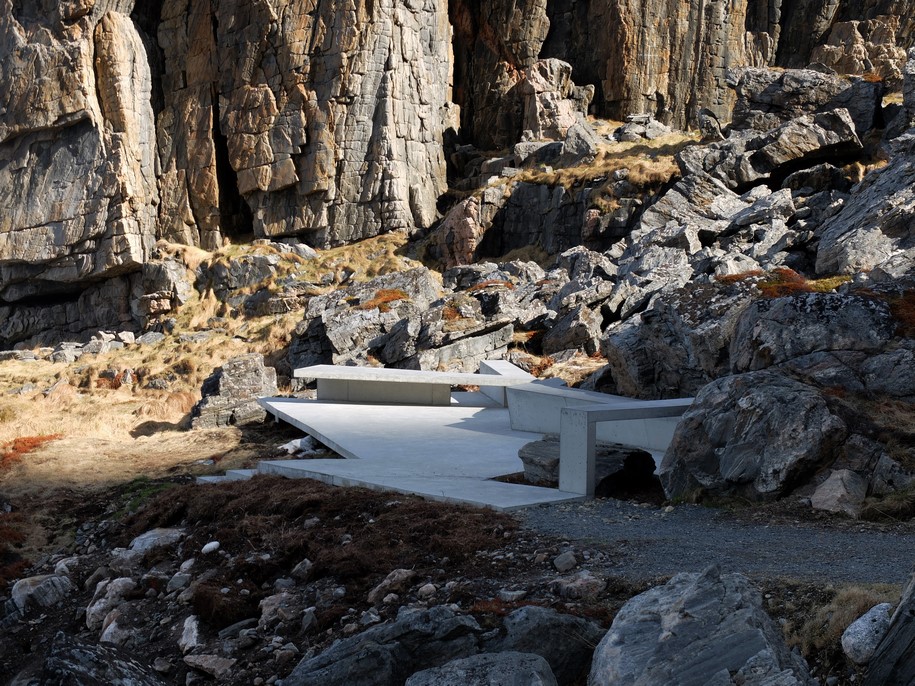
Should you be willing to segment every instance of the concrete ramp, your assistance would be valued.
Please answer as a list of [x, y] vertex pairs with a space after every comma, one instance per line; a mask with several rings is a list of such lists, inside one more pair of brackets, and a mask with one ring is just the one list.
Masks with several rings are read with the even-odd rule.
[[347, 459], [293, 460], [266, 461], [259, 463], [258, 472], [319, 480], [329, 484], [366, 487], [420, 495], [434, 500], [463, 503], [505, 510], [541, 504], [582, 499], [582, 496], [547, 488], [497, 482], [490, 479], [524, 471], [517, 451], [526, 443], [540, 438], [542, 434], [511, 429], [508, 410], [497, 406], [478, 393], [465, 394], [455, 393], [451, 407], [361, 404], [275, 398], [260, 400], [268, 412], [311, 435]]

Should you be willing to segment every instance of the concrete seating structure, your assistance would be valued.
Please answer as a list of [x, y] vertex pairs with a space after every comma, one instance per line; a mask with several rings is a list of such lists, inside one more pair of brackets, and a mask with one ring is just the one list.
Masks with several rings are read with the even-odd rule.
[[[593, 497], [595, 440], [600, 439], [634, 446], [651, 452], [658, 463], [672, 438], [678, 416], [688, 408], [693, 399], [644, 401], [556, 386], [556, 380], [539, 380], [504, 360], [483, 361], [478, 374], [321, 365], [295, 370], [296, 378], [317, 380], [317, 400], [265, 398], [259, 401], [270, 413], [313, 436], [346, 459], [276, 460], [260, 462], [257, 472], [319, 479], [331, 484], [354, 485], [418, 494], [429, 498], [506, 509]], [[560, 489], [505, 482], [497, 478], [520, 472], [523, 466], [517, 450], [546, 433], [560, 434]], [[480, 392], [453, 392], [452, 386], [477, 386]], [[227, 478], [246, 478], [249, 474], [233, 473]]]
[[[481, 363], [480, 374], [384, 368], [320, 365], [295, 370], [294, 377], [317, 381], [317, 396], [319, 400], [332, 401], [447, 406], [451, 404], [451, 386], [479, 385], [481, 392], [505, 407], [504, 387], [528, 383], [535, 378], [511, 364], [503, 361], [486, 361]], [[485, 386], [481, 384], [483, 374], [487, 377]]]

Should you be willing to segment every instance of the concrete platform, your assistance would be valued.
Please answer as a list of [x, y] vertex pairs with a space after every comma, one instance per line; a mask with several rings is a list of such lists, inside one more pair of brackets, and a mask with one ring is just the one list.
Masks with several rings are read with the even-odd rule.
[[546, 503], [579, 500], [582, 496], [552, 489], [489, 481], [493, 478], [523, 471], [523, 465], [517, 455], [521, 445], [541, 437], [538, 433], [511, 430], [508, 411], [477, 393], [456, 394], [450, 406], [413, 406], [341, 403], [277, 398], [261, 399], [261, 404], [272, 414], [311, 435], [346, 458], [342, 460], [282, 460], [261, 462], [257, 471], [293, 477], [312, 478], [336, 485], [360, 486], [404, 493], [415, 493], [434, 500], [464, 503], [501, 510], [508, 510]]

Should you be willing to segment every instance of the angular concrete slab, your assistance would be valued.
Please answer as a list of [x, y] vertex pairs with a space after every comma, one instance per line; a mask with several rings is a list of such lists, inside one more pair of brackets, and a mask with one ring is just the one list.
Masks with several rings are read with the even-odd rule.
[[527, 442], [541, 438], [539, 433], [515, 431], [510, 428], [507, 408], [480, 405], [486, 401], [463, 397], [448, 407], [430, 406], [373, 405], [274, 398], [259, 401], [271, 414], [303, 430], [349, 460], [286, 460], [261, 462], [259, 472], [313, 478], [337, 485], [357, 485], [420, 495], [441, 501], [460, 502], [505, 510], [545, 503], [581, 499], [578, 495], [524, 485], [487, 481], [492, 478], [524, 471], [517, 451]]

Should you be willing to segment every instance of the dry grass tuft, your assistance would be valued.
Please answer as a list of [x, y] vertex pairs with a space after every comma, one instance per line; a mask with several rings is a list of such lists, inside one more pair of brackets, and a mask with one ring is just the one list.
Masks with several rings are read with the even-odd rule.
[[790, 646], [797, 646], [806, 657], [822, 651], [836, 650], [841, 651], [840, 640], [842, 634], [849, 625], [875, 605], [885, 602], [896, 603], [900, 596], [900, 587], [886, 584], [876, 584], [863, 586], [844, 586], [835, 591], [830, 601], [813, 608], [808, 614], [808, 619], [799, 625], [790, 623], [784, 629]]

